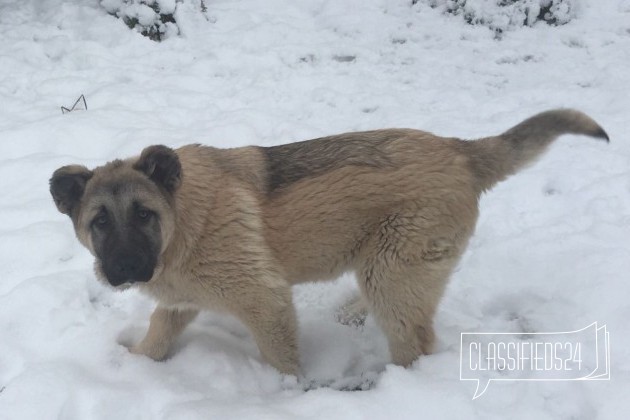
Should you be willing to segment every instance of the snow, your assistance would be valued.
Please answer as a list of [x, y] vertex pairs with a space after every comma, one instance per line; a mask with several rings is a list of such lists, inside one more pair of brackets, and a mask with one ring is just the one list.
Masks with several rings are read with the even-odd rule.
[[[626, 131], [630, 102], [630, 0], [578, 1], [569, 24], [554, 27], [541, 23], [509, 30], [499, 41], [487, 27], [467, 25], [462, 18], [407, 0], [270, 0], [206, 1], [207, 11], [202, 14], [197, 1], [178, 2], [175, 13], [180, 34], [157, 44], [129, 28], [93, 0], [3, 0], [0, 4], [0, 292], [0, 419], [83, 419], [328, 418], [361, 419], [473, 418], [606, 419], [624, 418], [630, 408], [630, 337], [628, 329], [630, 285], [630, 149]], [[48, 177], [61, 165], [77, 162], [91, 167], [115, 158], [134, 155], [147, 145], [161, 143], [176, 147], [193, 141], [223, 147], [278, 144], [348, 131], [389, 127], [416, 127], [443, 135], [471, 138], [497, 133], [544, 109], [565, 106], [583, 110], [600, 122], [612, 137], [610, 145], [571, 135], [560, 139], [537, 164], [499, 185], [482, 199], [478, 229], [448, 288], [436, 319], [437, 351], [406, 369], [390, 364], [386, 340], [370, 316], [362, 329], [337, 323], [337, 309], [356, 289], [351, 274], [333, 283], [300, 286], [295, 289], [300, 325], [299, 343], [305, 379], [283, 377], [263, 362], [247, 329], [232, 317], [208, 312], [193, 323], [179, 339], [170, 359], [159, 363], [128, 353], [125, 346], [142, 338], [154, 303], [134, 291], [114, 292], [95, 281], [90, 255], [76, 242], [70, 221], [55, 209], [48, 192]], [[611, 381], [492, 383], [484, 396], [473, 401], [474, 383], [459, 381], [459, 341], [461, 331], [570, 331], [596, 322], [607, 325], [611, 338]], [[89, 109], [62, 115], [59, 106], [70, 106], [84, 93]], [[354, 392], [339, 390], [354, 387], [371, 389]]]

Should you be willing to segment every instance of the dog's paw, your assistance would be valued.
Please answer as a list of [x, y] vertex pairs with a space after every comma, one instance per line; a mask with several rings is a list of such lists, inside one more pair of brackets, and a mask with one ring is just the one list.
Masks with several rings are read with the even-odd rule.
[[362, 374], [347, 377], [330, 380], [317, 380], [302, 378], [300, 381], [301, 387], [305, 392], [322, 388], [329, 388], [341, 391], [364, 391], [372, 389], [376, 384], [380, 375], [378, 372], [363, 372]]
[[368, 312], [367, 305], [361, 296], [357, 295], [349, 300], [337, 310], [335, 317], [336, 321], [344, 325], [359, 328], [364, 325]]
[[168, 350], [165, 346], [155, 345], [147, 345], [144, 341], [139, 343], [128, 348], [131, 354], [142, 355], [147, 357], [155, 361], [162, 361], [166, 359], [168, 354]]
[[156, 361], [161, 361], [167, 358], [169, 350], [169, 343], [161, 342], [158, 340], [147, 340], [147, 337], [141, 340], [143, 329], [139, 327], [128, 327], [123, 330], [120, 333], [117, 340], [118, 344], [127, 349], [129, 353], [137, 355], [142, 355], [150, 358]]

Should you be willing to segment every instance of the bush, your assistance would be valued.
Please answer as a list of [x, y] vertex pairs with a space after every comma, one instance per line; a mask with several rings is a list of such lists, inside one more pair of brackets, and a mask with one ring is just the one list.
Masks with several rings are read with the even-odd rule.
[[[129, 28], [137, 30], [143, 35], [148, 37], [153, 40], [160, 41], [169, 36], [179, 34], [179, 29], [176, 22], [175, 13], [179, 3], [184, 0], [101, 0], [101, 5], [108, 13], [121, 19], [126, 23]], [[198, 0], [201, 11], [206, 12], [204, 0]]]
[[412, 0], [413, 4], [420, 2], [425, 3], [434, 8], [442, 9], [446, 13], [462, 16], [467, 23], [474, 25], [485, 25], [499, 34], [507, 30], [522, 26], [532, 26], [537, 22], [541, 21], [553, 26], [566, 24], [575, 16], [576, 0]]

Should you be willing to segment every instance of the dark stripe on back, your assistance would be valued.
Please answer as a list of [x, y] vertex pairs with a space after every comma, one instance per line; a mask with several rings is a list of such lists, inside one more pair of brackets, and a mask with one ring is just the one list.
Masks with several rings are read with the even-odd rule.
[[286, 187], [305, 178], [314, 177], [347, 166], [359, 166], [377, 168], [391, 167], [392, 165], [387, 153], [383, 150], [383, 146], [403, 135], [402, 131], [386, 130], [388, 131], [374, 131], [351, 133], [276, 146], [261, 148], [267, 159], [269, 176], [268, 185], [269, 193]]

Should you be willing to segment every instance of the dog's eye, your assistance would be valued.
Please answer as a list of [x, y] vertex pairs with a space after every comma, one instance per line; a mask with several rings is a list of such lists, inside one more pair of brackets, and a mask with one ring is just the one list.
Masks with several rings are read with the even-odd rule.
[[145, 220], [149, 218], [151, 214], [151, 212], [147, 210], [142, 209], [137, 212], [138, 219], [139, 218]]
[[106, 226], [108, 223], [108, 218], [105, 214], [101, 214], [94, 219], [93, 224], [96, 226], [101, 228]]

